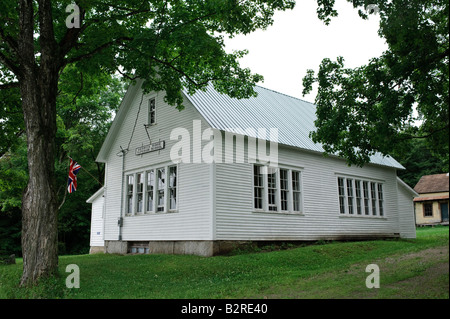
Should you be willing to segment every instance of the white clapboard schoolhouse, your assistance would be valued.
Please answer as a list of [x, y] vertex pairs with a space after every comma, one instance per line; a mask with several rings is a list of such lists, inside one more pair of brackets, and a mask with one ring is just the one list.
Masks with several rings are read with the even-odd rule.
[[87, 201], [92, 204], [91, 250], [112, 253], [166, 253], [210, 256], [221, 253], [238, 243], [261, 241], [309, 241], [404, 237], [415, 238], [413, 199], [417, 194], [397, 177], [397, 170], [405, 169], [391, 157], [373, 156], [370, 163], [362, 167], [348, 166], [345, 160], [335, 156], [324, 157], [322, 147], [309, 139], [309, 132], [314, 130], [315, 104], [256, 86], [257, 97], [239, 100], [220, 94], [210, 85], [206, 91], [199, 91], [192, 95], [184, 94], [184, 110], [180, 111], [164, 102], [164, 91], [144, 95], [139, 81], [129, 88], [96, 160], [106, 164], [105, 185]]

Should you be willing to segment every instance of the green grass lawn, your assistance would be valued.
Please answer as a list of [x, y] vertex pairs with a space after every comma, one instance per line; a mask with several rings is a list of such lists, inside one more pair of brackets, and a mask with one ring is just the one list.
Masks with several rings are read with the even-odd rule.
[[[228, 256], [206, 257], [174, 255], [110, 255], [100, 254], [90, 255], [60, 256], [59, 277], [46, 280], [35, 288], [18, 288], [23, 262], [17, 258], [17, 265], [0, 265], [0, 298], [107, 298], [165, 298], [169, 299], [180, 298], [192, 299], [201, 298], [385, 298], [449, 298], [448, 256], [449, 236], [448, 226], [417, 229], [417, 239], [411, 240], [398, 239], [352, 242], [324, 242], [276, 251], [246, 251]], [[367, 264], [378, 264], [380, 271], [380, 288], [368, 289], [365, 284], [366, 277], [370, 274], [365, 271]], [[80, 271], [80, 288], [67, 289], [65, 283], [68, 274], [65, 270], [68, 264], [76, 264]]]

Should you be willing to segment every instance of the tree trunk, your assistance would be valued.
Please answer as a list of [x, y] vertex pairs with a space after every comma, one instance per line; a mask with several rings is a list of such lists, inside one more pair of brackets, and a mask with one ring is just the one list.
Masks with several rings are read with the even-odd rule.
[[56, 123], [56, 104], [57, 80], [47, 81], [51, 71], [46, 74], [40, 74], [36, 76], [24, 76], [21, 87], [22, 105], [27, 134], [27, 140], [29, 181], [22, 198], [22, 233], [23, 273], [20, 285], [28, 285], [36, 283], [39, 278], [56, 274], [58, 264], [57, 235], [57, 201], [54, 170]]
[[18, 44], [21, 60], [19, 79], [22, 102], [22, 107], [27, 136], [27, 151], [29, 180], [22, 198], [22, 236], [23, 270], [21, 286], [34, 284], [41, 278], [51, 276], [57, 272], [58, 262], [57, 236], [58, 232], [57, 223], [57, 198], [54, 173], [56, 124], [56, 101], [59, 73], [61, 65], [58, 53], [58, 47], [53, 33], [51, 2], [47, 0], [40, 0], [38, 10], [40, 36], [39, 40], [40, 48], [40, 58], [37, 64], [34, 48], [34, 29], [35, 23], [34, 0], [20, 0], [20, 32]]

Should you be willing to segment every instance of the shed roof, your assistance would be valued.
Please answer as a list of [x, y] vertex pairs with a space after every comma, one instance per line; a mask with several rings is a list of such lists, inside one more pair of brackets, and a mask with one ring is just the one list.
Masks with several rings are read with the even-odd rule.
[[449, 176], [448, 172], [443, 174], [439, 174], [429, 175], [422, 176], [421, 178], [414, 188], [415, 191], [420, 194], [429, 193], [445, 192], [449, 192]]
[[[253, 128], [255, 132], [259, 128], [278, 128], [278, 138], [274, 142], [316, 152], [325, 152], [321, 144], [313, 142], [309, 136], [310, 132], [315, 130], [316, 106], [312, 103], [258, 86], [254, 87], [258, 96], [245, 99], [232, 98], [226, 95], [218, 93], [210, 83], [206, 91], [198, 91], [192, 95], [185, 93], [186, 97], [198, 110], [212, 128], [239, 134], [251, 136], [251, 130], [246, 130]], [[401, 169], [405, 168], [393, 158], [376, 154], [371, 157], [371, 163]]]

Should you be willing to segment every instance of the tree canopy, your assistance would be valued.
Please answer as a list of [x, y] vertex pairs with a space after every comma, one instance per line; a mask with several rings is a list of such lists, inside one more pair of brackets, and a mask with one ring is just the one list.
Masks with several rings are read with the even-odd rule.
[[[57, 102], [65, 97], [59, 96], [64, 71], [70, 73], [73, 66], [73, 76], [84, 83], [87, 75], [120, 73], [123, 77], [132, 81], [138, 77], [144, 80], [143, 86], [145, 90], [166, 91], [165, 99], [168, 103], [182, 109], [182, 87], [191, 92], [205, 88], [210, 81], [219, 92], [241, 98], [254, 95], [253, 87], [262, 77], [239, 65], [238, 60], [246, 51], [226, 53], [223, 39], [225, 35], [245, 34], [270, 25], [275, 11], [291, 9], [296, 3], [292, 0], [255, 0], [251, 1], [219, 0], [206, 1], [127, 0], [118, 2], [109, 0], [80, 0], [74, 5], [68, 0], [55, 1], [47, 0], [3, 0], [0, 9], [0, 90], [9, 90], [0, 97], [13, 101], [21, 100], [19, 105], [8, 104], [1, 113], [22, 112], [27, 144], [28, 181], [22, 196], [22, 246], [24, 265], [21, 285], [34, 284], [39, 278], [55, 274], [58, 262], [57, 236], [58, 188], [56, 182], [55, 163], [57, 143], [64, 121], [57, 113]], [[23, 134], [12, 123], [4, 129], [6, 135]], [[78, 109], [69, 107], [65, 110], [81, 121], [82, 116]], [[13, 137], [0, 145], [3, 152], [15, 143]], [[72, 133], [78, 132], [82, 128], [74, 126]], [[78, 100], [77, 93], [71, 99]]]
[[[371, 13], [380, 15], [379, 35], [387, 41], [388, 49], [379, 57], [374, 57], [365, 65], [353, 69], [345, 67], [344, 57], [339, 57], [335, 60], [324, 58], [317, 73], [309, 69], [303, 80], [304, 88], [303, 95], [311, 92], [313, 84], [318, 83], [316, 131], [311, 134], [314, 141], [322, 143], [326, 152], [345, 157], [349, 164], [363, 165], [369, 161], [369, 156], [377, 152], [387, 155], [409, 147], [408, 139], [424, 139], [432, 153], [448, 163], [449, 147], [449, 2], [440, 0], [403, 0], [381, 1], [370, 0], [371, 8], [377, 8]], [[332, 23], [332, 17], [338, 14], [333, 8], [334, 1], [319, 1], [318, 16], [328, 24]], [[369, 16], [367, 1], [353, 0], [353, 7], [359, 8], [360, 16], [366, 20]]]

